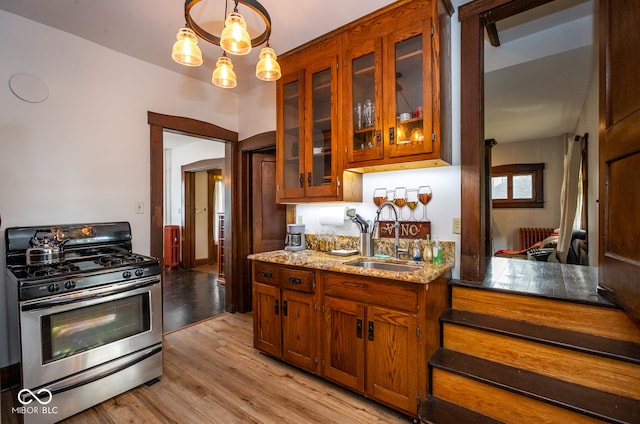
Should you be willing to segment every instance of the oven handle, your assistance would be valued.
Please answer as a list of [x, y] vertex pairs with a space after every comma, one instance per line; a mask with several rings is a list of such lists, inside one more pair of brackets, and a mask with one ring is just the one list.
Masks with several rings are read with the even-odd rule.
[[114, 290], [112, 285], [106, 288], [102, 287], [95, 293], [82, 296], [75, 296], [71, 298], [55, 299], [40, 301], [35, 303], [22, 305], [21, 307], [21, 311], [33, 311], [80, 302], [114, 295], [155, 284], [160, 281], [159, 277], [153, 277], [150, 279], [146, 279], [117, 286]]
[[[142, 355], [134, 358], [117, 367], [95, 375], [87, 379], [73, 383], [67, 385], [48, 389], [52, 396], [58, 394], [78, 388], [122, 371], [155, 355], [162, 351], [162, 346], [160, 345], [148, 351]], [[25, 397], [24, 402], [33, 396], [38, 396], [37, 394], [33, 395], [30, 394]]]

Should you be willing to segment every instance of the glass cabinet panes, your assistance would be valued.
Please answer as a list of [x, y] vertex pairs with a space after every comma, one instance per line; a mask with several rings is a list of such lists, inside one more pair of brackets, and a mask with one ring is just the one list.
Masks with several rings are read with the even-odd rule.
[[380, 145], [381, 141], [375, 139], [376, 115], [375, 82], [375, 57], [374, 52], [366, 55], [353, 59], [352, 64], [352, 76], [353, 134], [352, 147], [354, 151], [369, 149]]
[[423, 57], [422, 34], [395, 43], [395, 63], [396, 67], [395, 80], [395, 87], [396, 91], [395, 100], [396, 133], [395, 135], [397, 148], [402, 149], [406, 148], [410, 150], [424, 153], [425, 137], [430, 141], [430, 134], [425, 134], [424, 116]]
[[332, 105], [331, 101], [332, 87], [331, 83], [332, 77], [331, 69], [329, 68], [312, 74], [311, 100], [312, 118], [311, 126], [312, 166], [307, 176], [307, 182], [310, 187], [322, 186], [331, 184], [332, 180]]
[[300, 124], [300, 82], [295, 80], [283, 85], [283, 155], [284, 159], [283, 164], [283, 189], [288, 190], [299, 188], [303, 190], [302, 162], [302, 156], [301, 146], [302, 136]]

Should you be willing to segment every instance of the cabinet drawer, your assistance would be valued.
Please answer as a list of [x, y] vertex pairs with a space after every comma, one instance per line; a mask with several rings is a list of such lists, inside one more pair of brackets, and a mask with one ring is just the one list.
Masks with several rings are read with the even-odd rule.
[[302, 292], [313, 293], [315, 288], [314, 279], [314, 272], [310, 270], [306, 270], [293, 268], [281, 268], [280, 273], [281, 287]]
[[325, 296], [354, 300], [363, 303], [388, 307], [411, 312], [417, 312], [418, 292], [418, 284], [405, 282], [367, 277], [359, 277], [354, 275], [328, 272], [323, 274], [323, 286]]
[[279, 285], [279, 277], [280, 265], [271, 263], [259, 262], [254, 262], [254, 281], [262, 283], [275, 285]]

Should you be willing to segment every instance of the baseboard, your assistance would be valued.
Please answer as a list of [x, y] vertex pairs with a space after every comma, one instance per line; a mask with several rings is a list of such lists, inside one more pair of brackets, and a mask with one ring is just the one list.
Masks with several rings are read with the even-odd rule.
[[0, 388], [3, 390], [8, 389], [19, 384], [20, 382], [20, 363], [15, 363], [2, 368], [0, 368]]

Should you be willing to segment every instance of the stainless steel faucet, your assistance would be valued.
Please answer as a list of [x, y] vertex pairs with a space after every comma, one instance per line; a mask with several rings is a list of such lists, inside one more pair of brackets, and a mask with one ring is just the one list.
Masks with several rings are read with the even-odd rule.
[[394, 252], [395, 259], [399, 259], [400, 253], [408, 253], [408, 248], [400, 249], [399, 239], [400, 227], [398, 211], [393, 203], [386, 201], [379, 206], [376, 213], [376, 217], [374, 223], [374, 237], [376, 240], [379, 236], [379, 222], [380, 214], [383, 209], [388, 206], [393, 210], [395, 218], [394, 231], [395, 235]]

